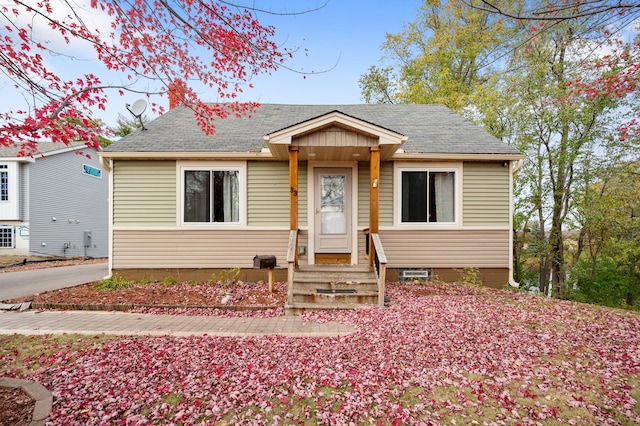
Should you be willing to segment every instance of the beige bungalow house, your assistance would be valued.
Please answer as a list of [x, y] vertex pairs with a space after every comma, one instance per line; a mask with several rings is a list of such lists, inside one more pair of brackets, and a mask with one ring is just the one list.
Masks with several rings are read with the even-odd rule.
[[500, 287], [512, 282], [512, 181], [522, 156], [515, 147], [508, 145], [441, 105], [286, 105], [264, 104], [250, 117], [217, 120], [215, 136], [207, 136], [200, 130], [190, 109], [177, 107], [99, 153], [110, 179], [110, 274], [134, 278], [208, 279], [231, 268], [241, 268], [241, 280], [264, 279], [267, 274], [254, 260], [255, 255], [276, 257], [275, 278], [288, 281], [288, 306], [291, 310], [308, 308], [310, 303], [384, 304], [384, 281], [434, 277], [454, 281], [462, 268], [477, 268], [485, 285]]

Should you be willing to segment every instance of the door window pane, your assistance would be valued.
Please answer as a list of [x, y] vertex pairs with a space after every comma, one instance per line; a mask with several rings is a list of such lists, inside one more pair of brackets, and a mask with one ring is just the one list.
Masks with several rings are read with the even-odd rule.
[[320, 209], [321, 221], [321, 234], [345, 234], [347, 230], [344, 194], [345, 186], [345, 175], [320, 175], [320, 185], [321, 205]]

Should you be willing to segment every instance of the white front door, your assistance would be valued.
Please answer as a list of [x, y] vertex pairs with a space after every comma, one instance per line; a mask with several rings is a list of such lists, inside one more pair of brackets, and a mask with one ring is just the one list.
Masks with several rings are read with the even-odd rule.
[[315, 242], [314, 247], [316, 253], [351, 253], [351, 168], [315, 168], [315, 189], [314, 212]]

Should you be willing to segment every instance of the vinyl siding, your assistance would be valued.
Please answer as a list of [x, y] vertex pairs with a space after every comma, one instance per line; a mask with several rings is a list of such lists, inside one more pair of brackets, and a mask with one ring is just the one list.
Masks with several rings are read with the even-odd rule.
[[21, 221], [28, 221], [30, 213], [29, 204], [29, 168], [32, 164], [19, 164], [19, 172], [20, 190], [19, 188], [20, 211], [19, 215]]
[[113, 236], [113, 269], [140, 268], [227, 268], [234, 267], [253, 268], [253, 257], [257, 254], [271, 254], [276, 256], [278, 266], [286, 266], [286, 256], [289, 230], [130, 230], [115, 230]]
[[393, 190], [394, 186], [393, 179], [393, 163], [389, 162], [381, 163], [380, 171], [379, 194], [379, 226], [393, 226]]
[[[289, 226], [289, 205], [290, 201], [289, 184], [289, 167], [288, 162], [248, 162], [247, 167], [248, 180], [247, 185], [247, 217], [249, 226]], [[306, 204], [299, 205], [306, 209]]]
[[114, 162], [113, 171], [113, 225], [176, 225], [177, 202], [176, 197], [176, 161], [128, 161], [120, 160]]
[[[29, 249], [33, 255], [107, 257], [109, 244], [108, 237], [108, 174], [101, 168], [98, 157], [93, 149], [86, 148], [82, 150], [86, 156], [78, 155], [76, 151], [53, 153], [43, 158], [36, 158], [34, 163], [29, 165], [29, 203], [30, 207], [29, 228]], [[83, 164], [102, 170], [101, 179], [82, 173]], [[85, 248], [84, 235], [85, 231], [91, 232], [91, 243]]]
[[324, 129], [320, 130], [301, 136], [295, 138], [293, 144], [301, 147], [305, 146], [322, 147], [369, 147], [378, 145], [378, 137], [369, 136], [357, 132], [349, 131], [339, 126], [331, 126]]
[[370, 179], [370, 166], [368, 162], [359, 162], [358, 167], [358, 227], [369, 227], [370, 197], [369, 185]]
[[[308, 189], [307, 162], [299, 162], [298, 179], [298, 201], [299, 205], [298, 212], [298, 221], [299, 227], [304, 227], [308, 226]], [[288, 213], [288, 203], [286, 209]]]
[[509, 226], [509, 196], [510, 192], [509, 181], [509, 168], [504, 166], [500, 163], [464, 163], [463, 176], [463, 226]]
[[[379, 197], [379, 226], [393, 226], [393, 163], [389, 162], [382, 162], [380, 168]], [[370, 166], [369, 162], [360, 162], [358, 174], [358, 225], [362, 227], [369, 227], [370, 197]]]
[[507, 268], [509, 264], [509, 230], [427, 230], [423, 231], [411, 230], [380, 230], [380, 236], [388, 261], [387, 266], [391, 268], [423, 267], [428, 268], [453, 268], [466, 267], [489, 268]]

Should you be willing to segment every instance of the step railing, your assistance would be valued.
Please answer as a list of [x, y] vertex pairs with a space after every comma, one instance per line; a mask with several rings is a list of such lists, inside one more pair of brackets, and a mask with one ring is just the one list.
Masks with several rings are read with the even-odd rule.
[[385, 291], [386, 269], [387, 259], [378, 233], [369, 233], [372, 242], [371, 246], [373, 251], [373, 253], [368, 254], [373, 257], [374, 268], [376, 275], [378, 286], [378, 306], [382, 308], [384, 305]]
[[287, 284], [287, 304], [291, 305], [293, 301], [293, 293], [294, 273], [295, 269], [298, 265], [298, 230], [290, 230], [287, 253], [287, 263], [288, 267]]

